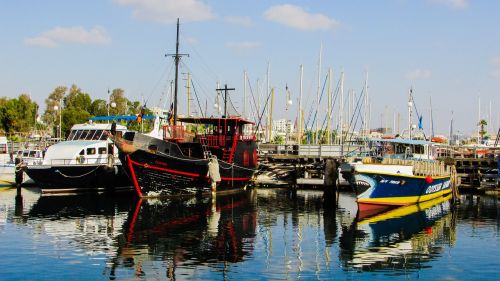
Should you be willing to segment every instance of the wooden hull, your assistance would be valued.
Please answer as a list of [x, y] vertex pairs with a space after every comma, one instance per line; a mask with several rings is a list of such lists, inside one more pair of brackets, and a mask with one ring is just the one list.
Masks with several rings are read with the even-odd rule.
[[[211, 192], [211, 181], [208, 172], [209, 159], [203, 157], [187, 156], [186, 150], [193, 155], [202, 155], [196, 152], [200, 149], [195, 143], [191, 146], [179, 147], [177, 143], [158, 139], [135, 133], [128, 135], [130, 139], [126, 143], [128, 148], [140, 137], [142, 145], [131, 150], [123, 150], [117, 141], [115, 142], [120, 150], [119, 156], [133, 182], [137, 194], [141, 197], [174, 196], [181, 195], [191, 195]], [[235, 160], [232, 164], [222, 160], [218, 160], [219, 170], [221, 180], [216, 185], [217, 192], [228, 192], [243, 189], [251, 180], [255, 172], [256, 160], [252, 166], [250, 164], [244, 165], [240, 161], [238, 155], [244, 151], [251, 151], [255, 149], [255, 142], [243, 142], [236, 146]], [[126, 151], [133, 151], [131, 154]], [[154, 147], [154, 150], [148, 149]]]

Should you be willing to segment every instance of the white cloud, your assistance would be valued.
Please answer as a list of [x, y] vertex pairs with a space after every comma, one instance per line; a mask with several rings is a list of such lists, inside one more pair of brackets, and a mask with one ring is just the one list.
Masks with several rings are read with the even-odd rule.
[[253, 49], [257, 48], [261, 46], [261, 44], [260, 42], [256, 42], [245, 41], [241, 42], [227, 42], [226, 45], [227, 48], [240, 50], [247, 49]]
[[314, 14], [308, 13], [302, 8], [298, 6], [289, 4], [285, 4], [281, 5], [278, 5], [271, 7], [264, 12], [264, 17], [269, 20], [300, 30], [304, 31], [325, 30], [333, 28], [340, 24], [337, 21], [322, 14]]
[[49, 48], [56, 47], [64, 43], [85, 44], [95, 44], [97, 45], [110, 44], [112, 40], [107, 34], [105, 29], [99, 26], [96, 26], [89, 30], [87, 30], [80, 26], [75, 27], [56, 27], [48, 31], [43, 32], [36, 36], [24, 40], [25, 44], [32, 46], [45, 47]]
[[496, 66], [500, 66], [500, 57], [495, 57], [491, 59], [491, 63]]
[[405, 78], [408, 80], [420, 80], [427, 79], [431, 78], [431, 72], [430, 70], [420, 69], [416, 69], [414, 70], [409, 72], [405, 74]]
[[124, 6], [133, 6], [133, 17], [137, 19], [157, 22], [169, 24], [171, 23], [175, 23], [178, 17], [183, 22], [208, 20], [214, 18], [211, 7], [198, 0], [114, 0], [115, 3]]
[[448, 6], [455, 9], [464, 9], [468, 7], [468, 0], [431, 0], [431, 2], [439, 4], [447, 5]]
[[223, 19], [227, 22], [231, 24], [242, 25], [240, 26], [248, 27], [252, 26], [254, 24], [251, 18], [247, 16], [242, 17], [238, 16], [227, 16]]

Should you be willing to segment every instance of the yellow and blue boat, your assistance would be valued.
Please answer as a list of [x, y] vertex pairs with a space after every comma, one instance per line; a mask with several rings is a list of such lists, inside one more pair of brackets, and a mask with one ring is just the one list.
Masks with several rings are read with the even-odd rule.
[[363, 158], [350, 164], [352, 173], [351, 178], [357, 194], [358, 209], [362, 212], [370, 212], [377, 213], [384, 209], [415, 204], [444, 196], [451, 193], [451, 180], [452, 168], [435, 159], [434, 154], [436, 150], [431, 142], [419, 140], [389, 139], [378, 139], [371, 141], [370, 145], [373, 151], [373, 156]]

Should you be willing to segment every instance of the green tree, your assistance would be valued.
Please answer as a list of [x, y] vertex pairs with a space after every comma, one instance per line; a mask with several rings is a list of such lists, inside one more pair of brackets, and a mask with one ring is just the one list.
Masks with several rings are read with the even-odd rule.
[[38, 109], [38, 105], [33, 101], [31, 99], [29, 95], [25, 94], [21, 94], [17, 99], [12, 99], [2, 98], [0, 101], [0, 117], [1, 129], [7, 134], [11, 134], [17, 132], [27, 133], [31, 131], [35, 128], [36, 118]]
[[127, 110], [128, 101], [126, 97], [125, 98], [124, 90], [120, 88], [116, 88], [118, 89], [113, 89], [113, 90], [110, 96], [110, 104], [114, 103], [116, 107], [109, 107], [110, 115], [125, 115]]
[[272, 142], [272, 143], [277, 144], [284, 144], [285, 142], [285, 138], [283, 137], [284, 136], [279, 135], [275, 136]]
[[65, 138], [68, 134], [72, 126], [76, 124], [86, 123], [91, 116], [87, 111], [72, 107], [63, 110], [62, 121], [62, 131], [63, 135], [62, 138]]
[[[45, 98], [46, 110], [42, 116], [42, 120], [50, 127], [55, 127], [55, 124], [58, 123], [59, 118], [59, 114], [61, 109], [62, 100], [66, 93], [68, 87], [62, 86], [57, 86], [52, 93], [51, 92], [46, 100]], [[58, 106], [56, 111], [55, 106]]]
[[92, 102], [90, 97], [88, 93], [83, 93], [80, 88], [73, 84], [69, 90], [69, 92], [64, 98], [64, 108], [74, 108], [86, 111], [88, 112], [90, 108]]
[[107, 114], [107, 105], [106, 101], [101, 99], [98, 99], [93, 101], [92, 102], [89, 109], [89, 111], [90, 115], [95, 116], [106, 116]]
[[484, 135], [487, 133], [485, 129], [485, 126], [489, 125], [488, 124], [486, 120], [482, 119], [478, 124], [479, 127], [480, 125], [480, 130], [479, 132], [481, 140], [482, 142], [484, 139]]

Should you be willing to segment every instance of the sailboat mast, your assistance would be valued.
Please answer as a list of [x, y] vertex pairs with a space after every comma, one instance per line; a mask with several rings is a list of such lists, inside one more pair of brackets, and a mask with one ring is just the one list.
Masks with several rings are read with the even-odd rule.
[[321, 68], [322, 46], [321, 44], [320, 48], [318, 64], [318, 81], [317, 90], [316, 107], [316, 111], [315, 130], [316, 130], [315, 137], [315, 144], [318, 144], [319, 142], [319, 122], [318, 122], [320, 110], [319, 112], [319, 106], [320, 100], [319, 102], [320, 97], [321, 79]]
[[330, 136], [330, 132], [331, 112], [331, 83], [332, 73], [332, 69], [330, 66], [329, 70], [328, 79], [328, 93], [327, 112], [327, 144], [331, 144]]
[[341, 154], [343, 157], [343, 121], [344, 101], [344, 74], [343, 69], [341, 73], [340, 89], [340, 93], [339, 112], [339, 142], [341, 146]]
[[301, 115], [302, 110], [302, 106], [303, 86], [303, 65], [300, 65], [300, 91], [298, 106], [298, 110], [297, 121], [298, 126], [297, 133], [297, 144], [301, 144], [302, 121], [302, 113]]
[[173, 125], [176, 125], [177, 121], [177, 110], [178, 82], [178, 68], [180, 59], [179, 50], [179, 17], [177, 20], [176, 45], [176, 51], [174, 59], [175, 61], [175, 72], [174, 93], [174, 100], [173, 117], [174, 117], [173, 121]]
[[409, 93], [408, 110], [408, 131], [410, 141], [412, 138], [412, 126], [411, 122], [412, 114], [412, 108], [413, 104], [412, 99], [412, 90], [410, 87]]

